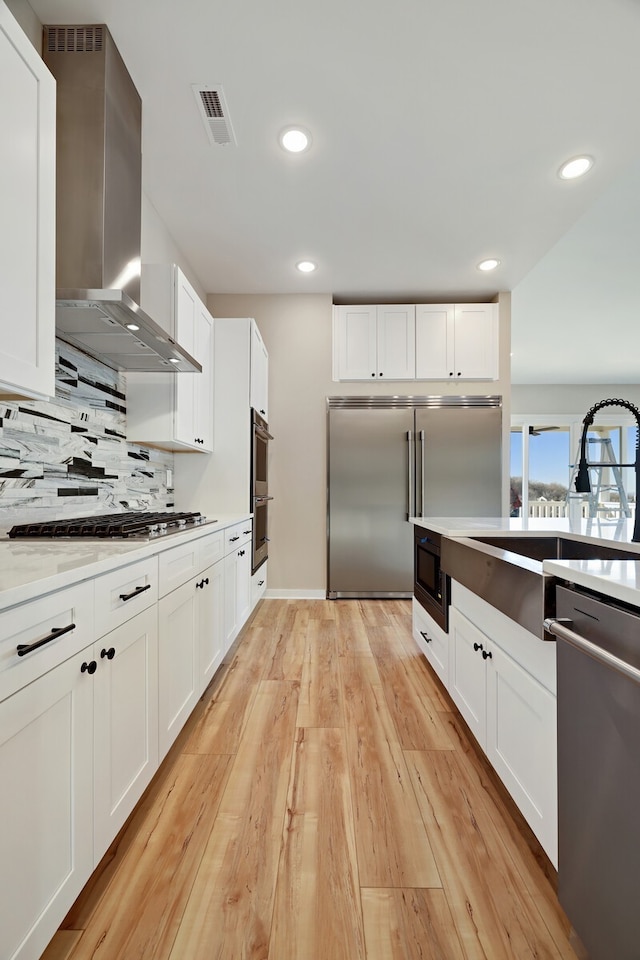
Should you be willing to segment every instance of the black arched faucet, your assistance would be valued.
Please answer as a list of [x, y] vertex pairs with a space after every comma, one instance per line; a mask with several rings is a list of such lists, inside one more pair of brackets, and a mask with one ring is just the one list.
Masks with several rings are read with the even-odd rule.
[[640, 542], [640, 513], [638, 509], [638, 495], [640, 491], [640, 409], [632, 403], [623, 399], [612, 398], [598, 402], [589, 410], [583, 420], [583, 426], [580, 447], [580, 457], [577, 475], [575, 481], [575, 490], [579, 493], [590, 493], [591, 489], [586, 452], [587, 435], [589, 427], [593, 424], [595, 414], [602, 409], [609, 406], [617, 406], [629, 410], [634, 416], [637, 424], [635, 468], [636, 502], [634, 525], [632, 537], [632, 542]]

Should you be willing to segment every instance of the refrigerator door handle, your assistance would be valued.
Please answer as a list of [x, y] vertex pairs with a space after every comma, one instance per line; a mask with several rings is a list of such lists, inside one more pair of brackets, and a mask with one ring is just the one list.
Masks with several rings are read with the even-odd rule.
[[415, 510], [415, 450], [413, 440], [413, 432], [408, 429], [406, 437], [408, 444], [408, 497], [407, 520], [416, 515]]
[[425, 515], [425, 435], [425, 431], [421, 429], [419, 433], [420, 445], [420, 491], [421, 495], [419, 516], [424, 517]]

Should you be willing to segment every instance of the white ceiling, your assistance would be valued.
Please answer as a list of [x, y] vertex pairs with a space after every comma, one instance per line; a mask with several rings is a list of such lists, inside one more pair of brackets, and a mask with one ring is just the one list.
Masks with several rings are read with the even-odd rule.
[[[636, 0], [448, 0], [275, 0], [28, 0], [43, 24], [106, 22], [143, 98], [144, 189], [205, 290], [220, 293], [329, 292], [342, 301], [488, 299], [499, 290], [513, 290], [513, 380], [519, 382], [635, 382], [634, 350], [623, 339], [639, 327], [640, 133], [640, 3]], [[197, 110], [191, 84], [222, 85], [238, 145], [212, 146]], [[279, 130], [290, 123], [302, 123], [313, 132], [313, 149], [298, 157], [286, 156], [276, 143]], [[585, 151], [597, 159], [594, 169], [583, 181], [561, 182], [555, 174], [562, 160]], [[491, 275], [480, 274], [475, 264], [488, 255], [501, 258], [501, 267]], [[293, 265], [304, 257], [318, 262], [316, 274], [300, 276]]]

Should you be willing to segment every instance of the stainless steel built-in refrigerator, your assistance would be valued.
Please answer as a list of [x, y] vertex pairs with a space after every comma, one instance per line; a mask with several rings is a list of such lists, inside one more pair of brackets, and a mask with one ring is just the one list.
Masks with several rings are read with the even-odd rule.
[[410, 597], [413, 591], [413, 526], [407, 522], [409, 516], [469, 517], [474, 516], [501, 516], [501, 459], [502, 417], [501, 398], [493, 396], [444, 397], [352, 397], [328, 398], [328, 597]]

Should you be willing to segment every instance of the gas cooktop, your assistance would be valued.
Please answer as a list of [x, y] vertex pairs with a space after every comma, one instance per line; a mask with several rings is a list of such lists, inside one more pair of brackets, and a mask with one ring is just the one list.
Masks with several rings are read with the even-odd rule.
[[114, 513], [41, 522], [37, 521], [13, 526], [7, 535], [13, 539], [131, 539], [145, 540], [193, 529], [200, 526], [217, 522], [208, 519], [198, 512], [140, 512]]

